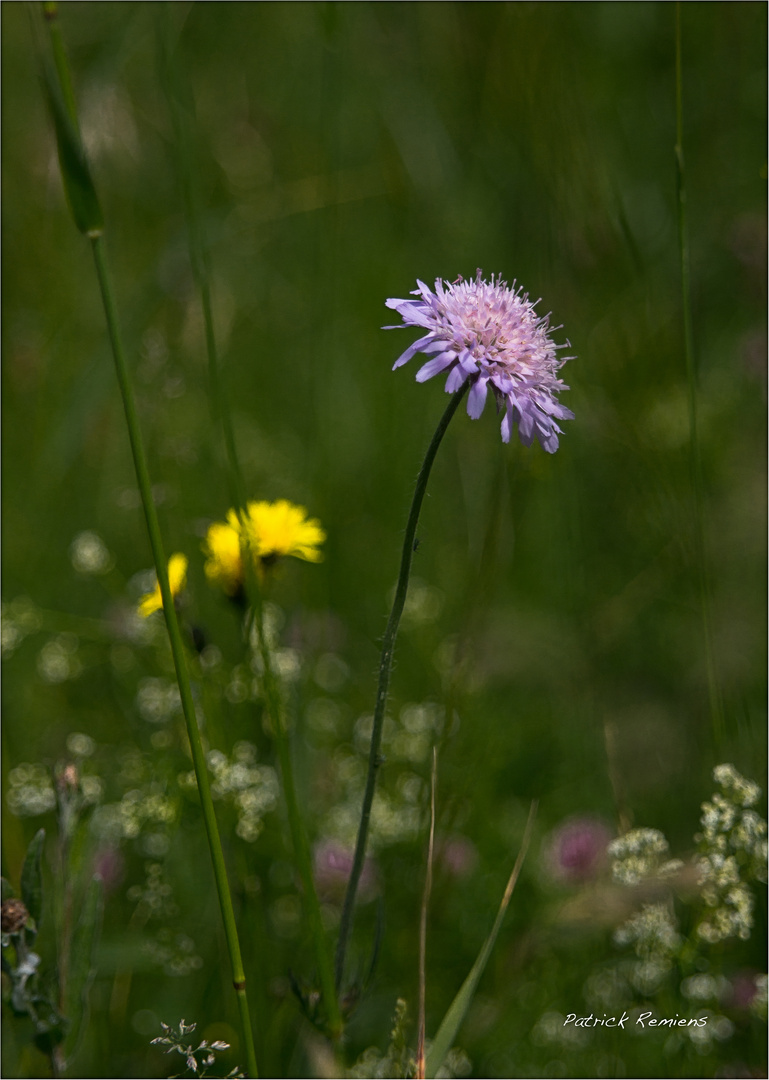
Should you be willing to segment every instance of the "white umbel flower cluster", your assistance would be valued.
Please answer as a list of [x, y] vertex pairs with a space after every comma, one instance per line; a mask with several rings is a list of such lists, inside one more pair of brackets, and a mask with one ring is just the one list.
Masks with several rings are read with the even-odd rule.
[[721, 789], [702, 805], [701, 832], [696, 837], [700, 851], [697, 862], [703, 899], [708, 910], [697, 928], [698, 935], [707, 942], [714, 943], [734, 937], [744, 940], [749, 938], [753, 925], [753, 899], [748, 883], [753, 880], [766, 881], [767, 855], [767, 824], [753, 808], [761, 793], [758, 785], [742, 777], [732, 764], [721, 764], [714, 769], [714, 779]]
[[682, 866], [680, 860], [663, 860], [669, 853], [669, 843], [659, 830], [646, 828], [632, 830], [612, 841], [606, 850], [612, 862], [612, 874], [615, 881], [626, 886], [633, 886], [652, 876], [668, 877]]
[[617, 945], [633, 947], [639, 961], [629, 970], [630, 980], [637, 989], [646, 994], [654, 992], [672, 967], [673, 959], [681, 947], [682, 941], [671, 905], [664, 903], [651, 903], [646, 905], [615, 931], [614, 940]]

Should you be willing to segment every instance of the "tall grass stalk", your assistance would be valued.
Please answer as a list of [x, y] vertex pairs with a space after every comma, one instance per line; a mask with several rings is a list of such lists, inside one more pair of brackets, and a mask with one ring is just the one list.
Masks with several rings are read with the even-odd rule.
[[683, 87], [681, 2], [676, 0], [675, 68], [676, 92], [676, 138], [677, 216], [685, 360], [688, 390], [690, 468], [694, 507], [695, 554], [697, 563], [710, 712], [714, 739], [717, 746], [722, 744], [724, 736], [724, 716], [715, 656], [712, 622], [711, 593], [704, 519], [704, 488], [701, 452], [698, 427], [697, 384], [693, 333], [685, 165], [683, 146]]
[[[247, 513], [247, 497], [217, 345], [211, 298], [209, 249], [202, 220], [200, 196], [195, 178], [198, 174], [192, 126], [193, 96], [173, 40], [169, 4], [161, 4], [158, 9], [164, 80], [173, 128], [173, 149], [182, 192], [193, 276], [199, 293], [203, 317], [214, 418], [221, 428], [226, 454], [228, 478], [234, 502], [241, 517]], [[255, 560], [246, 534], [244, 538], [243, 562], [245, 569], [245, 585], [262, 664], [262, 679], [271, 729], [278, 757], [293, 849], [303, 889], [305, 906], [327, 1017], [329, 1033], [336, 1039], [341, 1034], [342, 1024], [333, 972], [333, 966], [314, 880], [311, 850], [298, 799], [284, 705], [264, 628], [262, 588], [254, 570]]]
[[224, 856], [214, 810], [206, 761], [199, 730], [187, 667], [183, 641], [168, 580], [167, 565], [157, 516], [152, 499], [151, 487], [131, 384], [123, 353], [103, 239], [97, 236], [91, 242], [124, 408], [136, 473], [152, 549], [181, 700], [192, 756], [232, 969], [232, 976], [242, 1023], [248, 1070], [253, 1078], [258, 1074], [246, 994], [246, 982]]
[[[158, 519], [152, 496], [152, 490], [132, 385], [126, 361], [101, 223], [90, 226], [88, 221], [75, 219], [90, 240], [118, 382], [122, 399], [133, 460], [151, 545], [193, 762], [223, 922], [242, 1027], [248, 1072], [256, 1079], [258, 1072], [246, 992], [246, 981], [225, 862], [212, 799], [206, 761], [199, 729], [186, 661], [185, 650], [168, 578], [167, 562]], [[57, 24], [56, 4], [47, 3], [44, 8], [65, 106], [74, 130], [68, 130], [63, 117], [59, 116], [56, 126], [64, 181], [73, 207], [78, 199], [72, 197], [71, 188], [78, 186], [87, 188], [91, 177], [86, 172], [68, 176], [66, 165], [71, 158], [85, 159], [78, 137], [77, 115], [63, 40]], [[98, 206], [95, 190], [86, 192], [85, 205]], [[73, 145], [66, 145], [73, 136], [77, 137]]]
[[405, 530], [399, 575], [392, 607], [384, 634], [380, 661], [378, 685], [370, 746], [367, 777], [352, 868], [345, 896], [336, 955], [336, 984], [339, 991], [344, 976], [345, 958], [351, 930], [356, 896], [365, 856], [372, 807], [378, 771], [382, 761], [380, 750], [395, 643], [407, 593], [417, 526], [430, 472], [441, 441], [452, 418], [469, 387], [469, 380], [453, 394], [434, 433], [419, 472]]

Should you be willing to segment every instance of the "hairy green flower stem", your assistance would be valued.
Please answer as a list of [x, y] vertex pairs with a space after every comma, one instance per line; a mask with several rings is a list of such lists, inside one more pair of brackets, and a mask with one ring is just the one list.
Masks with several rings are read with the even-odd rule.
[[383, 727], [396, 638], [406, 598], [419, 516], [430, 473], [437, 451], [452, 418], [469, 387], [468, 379], [461, 388], [455, 392], [446, 408], [429, 445], [418, 476], [405, 530], [400, 569], [394, 600], [384, 635], [381, 654], [378, 685], [370, 747], [368, 771], [354, 858], [343, 907], [336, 956], [336, 986], [339, 991], [344, 976], [345, 958], [353, 917], [356, 895], [364, 863], [371, 812], [378, 770], [382, 762], [380, 751]]
[[683, 91], [681, 2], [676, 2], [676, 46], [675, 65], [676, 87], [676, 143], [675, 147], [677, 190], [677, 213], [685, 361], [687, 378], [690, 446], [690, 466], [694, 505], [694, 522], [695, 544], [698, 573], [710, 712], [714, 738], [717, 745], [722, 743], [724, 735], [723, 707], [718, 678], [713, 637], [711, 606], [711, 594], [704, 520], [704, 487], [697, 417], [697, 377], [694, 353], [691, 298], [690, 267], [683, 140]]
[[[58, 7], [49, 1], [42, 6], [50, 34], [59, 85], [46, 84], [56, 130], [63, 180], [77, 228], [87, 236], [91, 244], [118, 381], [123, 403], [130, 444], [160, 590], [207, 835], [242, 1027], [248, 1073], [253, 1078], [259, 1077], [246, 992], [246, 981], [225, 862], [212, 799], [206, 761], [193, 700], [184, 646], [168, 578], [167, 563], [158, 519], [152, 496], [151, 485], [135, 401], [121, 338], [118, 315], [104, 247], [103, 225], [97, 197], [80, 139], [75, 102], [63, 40], [58, 25]], [[56, 97], [62, 95], [63, 103]]]
[[[209, 255], [200, 213], [200, 199], [196, 179], [198, 173], [191, 129], [192, 95], [172, 39], [169, 4], [158, 5], [159, 28], [164, 64], [164, 79], [174, 135], [173, 148], [176, 156], [188, 233], [191, 264], [202, 307], [214, 418], [221, 428], [225, 446], [230, 486], [239, 517], [247, 514], [246, 492], [220, 365], [212, 314]], [[311, 851], [297, 796], [290, 742], [285, 719], [285, 709], [264, 629], [262, 589], [256, 573], [254, 555], [249, 549], [247, 532], [243, 542], [243, 563], [245, 570], [245, 588], [255, 630], [262, 667], [264, 695], [279, 763], [289, 825], [297, 867], [302, 884], [305, 907], [325, 1006], [328, 1031], [334, 1040], [341, 1035], [342, 1023], [333, 973], [333, 966], [314, 880]]]

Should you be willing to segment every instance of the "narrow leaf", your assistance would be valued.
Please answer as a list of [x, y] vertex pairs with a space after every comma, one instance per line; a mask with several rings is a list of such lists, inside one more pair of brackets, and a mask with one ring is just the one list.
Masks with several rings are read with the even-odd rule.
[[43, 85], [54, 125], [63, 184], [76, 227], [91, 238], [102, 234], [104, 225], [102, 213], [81, 139], [67, 110], [60, 87], [48, 64], [44, 64], [42, 70]]
[[470, 972], [446, 1013], [427, 1056], [425, 1071], [425, 1076], [430, 1080], [436, 1076], [452, 1046], [472, 1001], [477, 986], [492, 950], [499, 932], [528, 848], [537, 807], [537, 802], [533, 800], [519, 853], [508, 883], [496, 918], [490, 934], [484, 943]]
[[88, 992], [94, 969], [94, 953], [101, 926], [102, 912], [102, 882], [100, 876], [94, 876], [88, 885], [83, 902], [81, 916], [74, 930], [69, 955], [69, 967], [66, 985], [66, 1009], [71, 1026], [67, 1035], [64, 1049], [65, 1057], [70, 1057], [76, 1048], [86, 1013]]
[[425, 1080], [426, 1061], [425, 1056], [425, 1018], [426, 996], [426, 952], [427, 920], [432, 881], [432, 877], [436, 808], [437, 764], [437, 749], [433, 747], [431, 782], [430, 824], [426, 871], [422, 902], [420, 922], [418, 983], [419, 987], [418, 1012], [418, 1032], [416, 1070], [416, 1080]]
[[45, 838], [45, 830], [41, 828], [35, 835], [27, 849], [21, 873], [20, 891], [22, 900], [35, 923], [35, 927], [39, 928], [42, 915], [43, 903], [42, 864], [42, 854]]

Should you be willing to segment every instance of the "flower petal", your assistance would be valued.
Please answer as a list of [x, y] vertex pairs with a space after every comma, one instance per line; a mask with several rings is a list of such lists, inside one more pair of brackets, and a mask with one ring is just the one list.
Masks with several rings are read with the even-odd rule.
[[512, 430], [512, 405], [508, 402], [501, 424], [501, 433], [502, 441], [506, 443], [510, 442]]
[[459, 363], [467, 374], [473, 374], [478, 371], [478, 365], [469, 350], [463, 349], [459, 354], [458, 359]]
[[478, 419], [482, 414], [484, 408], [487, 395], [487, 389], [488, 377], [481, 376], [474, 381], [470, 389], [468, 400], [467, 411], [469, 416], [474, 419]]
[[525, 446], [530, 446], [534, 437], [534, 421], [532, 413], [527, 408], [521, 415], [518, 424], [519, 437]]
[[424, 347], [430, 344], [434, 336], [433, 334], [428, 334], [415, 342], [404, 351], [395, 363], [392, 370], [395, 370], [406, 363], [418, 352], [422, 351]]
[[434, 327], [435, 318], [432, 312], [425, 307], [424, 303], [419, 301], [401, 300], [394, 299], [386, 301], [386, 305], [396, 310], [409, 324], [422, 326], [429, 329]]
[[416, 375], [416, 381], [421, 383], [426, 381], [435, 375], [446, 369], [449, 365], [453, 363], [455, 358], [453, 353], [443, 353], [424, 364], [419, 370]]
[[457, 364], [450, 371], [446, 382], [445, 389], [447, 393], [453, 393], [461, 387], [468, 377], [464, 370]]
[[552, 454], [556, 452], [559, 445], [559, 441], [556, 433], [552, 433], [546, 437], [539, 433], [538, 440], [545, 451]]
[[434, 295], [427, 285], [419, 279], [417, 279], [418, 290], [428, 303], [435, 299]]

